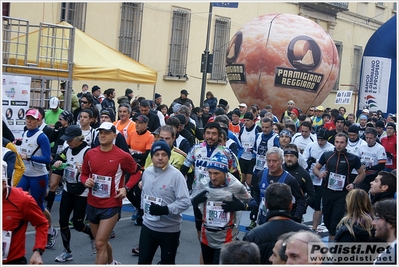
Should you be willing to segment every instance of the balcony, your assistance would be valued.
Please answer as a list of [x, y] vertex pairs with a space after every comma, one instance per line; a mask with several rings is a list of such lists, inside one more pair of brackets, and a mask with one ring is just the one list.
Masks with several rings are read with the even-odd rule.
[[305, 3], [307, 2], [298, 3], [300, 7], [301, 6], [305, 7], [321, 12], [334, 15], [335, 15], [339, 12], [346, 11], [348, 11], [348, 8], [349, 2], [311, 2]]

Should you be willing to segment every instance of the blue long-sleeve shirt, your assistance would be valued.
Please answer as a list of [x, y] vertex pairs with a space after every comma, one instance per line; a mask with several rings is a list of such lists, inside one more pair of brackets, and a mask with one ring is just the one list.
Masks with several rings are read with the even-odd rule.
[[[37, 140], [37, 142], [40, 147], [42, 152], [42, 156], [32, 155], [30, 160], [33, 161], [46, 164], [50, 163], [51, 159], [51, 152], [50, 143], [48, 137], [44, 134], [40, 134]], [[38, 128], [36, 129], [27, 131], [27, 137], [30, 137], [34, 135], [39, 130]]]

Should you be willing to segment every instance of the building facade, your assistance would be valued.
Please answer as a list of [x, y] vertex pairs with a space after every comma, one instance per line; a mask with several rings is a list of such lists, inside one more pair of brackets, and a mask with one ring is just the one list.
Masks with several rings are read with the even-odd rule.
[[[65, 20], [92, 37], [157, 71], [158, 75], [156, 86], [81, 80], [73, 82], [74, 92], [79, 93], [82, 84], [98, 85], [104, 90], [110, 87], [116, 88], [117, 96], [123, 95], [126, 88], [131, 88], [136, 95], [152, 99], [155, 92], [160, 93], [165, 104], [170, 105], [173, 100], [180, 96], [180, 90], [185, 89], [189, 92], [189, 97], [197, 107], [202, 104], [201, 95], [202, 78], [201, 65], [201, 58], [206, 46], [208, 22], [210, 7], [209, 2], [81, 2], [77, 3], [65, 2], [12, 2], [3, 4], [3, 16], [26, 19], [33, 25], [41, 22], [56, 23]], [[211, 91], [218, 99], [223, 98], [229, 102], [230, 110], [238, 106], [238, 102], [228, 82], [225, 69], [226, 46], [239, 28], [254, 18], [264, 14], [287, 13], [303, 16], [319, 24], [334, 39], [340, 58], [340, 66], [339, 79], [328, 97], [323, 103], [324, 107], [338, 108], [334, 103], [337, 90], [352, 90], [359, 85], [361, 61], [363, 51], [369, 38], [379, 27], [396, 13], [397, 2], [334, 2], [330, 3], [278, 2], [240, 2], [237, 8], [213, 7], [209, 35], [209, 50], [213, 57], [212, 72], [207, 75], [205, 91]], [[356, 104], [352, 96], [352, 103], [346, 106], [347, 113], [354, 112]]]

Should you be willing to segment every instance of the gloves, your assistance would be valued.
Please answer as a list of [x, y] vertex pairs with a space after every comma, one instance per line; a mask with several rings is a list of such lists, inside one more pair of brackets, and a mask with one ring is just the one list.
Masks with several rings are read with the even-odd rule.
[[222, 207], [225, 212], [232, 212], [241, 210], [245, 210], [245, 205], [242, 201], [238, 199], [233, 195], [233, 197], [232, 201], [224, 201], [223, 200]]
[[308, 171], [313, 163], [316, 163], [316, 159], [313, 157], [309, 157], [307, 161], [307, 165], [308, 165], [307, 169]]
[[393, 157], [393, 156], [390, 152], [386, 152], [387, 158], [392, 159]]
[[198, 207], [199, 204], [205, 202], [207, 199], [206, 195], [208, 192], [209, 191], [205, 190], [203, 191], [198, 194], [191, 200], [193, 207]]
[[151, 215], [167, 215], [169, 214], [169, 210], [167, 206], [161, 206], [157, 204], [151, 203], [149, 210]]
[[250, 220], [255, 221], [257, 220], [258, 207], [254, 208], [252, 208], [250, 214]]
[[60, 121], [57, 121], [54, 126], [54, 129], [57, 130], [61, 127], [62, 127], [62, 125]]

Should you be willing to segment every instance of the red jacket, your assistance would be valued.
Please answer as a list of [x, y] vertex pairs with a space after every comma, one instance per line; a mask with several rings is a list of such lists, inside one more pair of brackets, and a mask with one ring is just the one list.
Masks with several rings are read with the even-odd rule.
[[34, 250], [38, 248], [44, 251], [47, 243], [48, 226], [48, 222], [41, 209], [31, 195], [19, 188], [15, 188], [7, 187], [7, 193], [3, 194], [2, 213], [2, 219], [3, 231], [12, 231], [11, 244], [7, 260], [3, 260], [3, 264], [22, 257], [26, 254], [25, 248], [26, 238], [26, 233], [28, 222], [37, 229], [36, 230]]
[[397, 165], [396, 161], [397, 159], [397, 134], [395, 133], [394, 135], [387, 137], [389, 136], [383, 136], [385, 137], [381, 138], [381, 145], [385, 148], [386, 152], [387, 152], [391, 153], [393, 157], [392, 160], [392, 165], [390, 165], [386, 164], [385, 167], [394, 170], [392, 169], [396, 169]]

